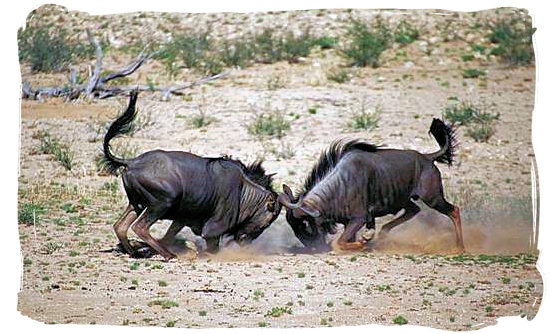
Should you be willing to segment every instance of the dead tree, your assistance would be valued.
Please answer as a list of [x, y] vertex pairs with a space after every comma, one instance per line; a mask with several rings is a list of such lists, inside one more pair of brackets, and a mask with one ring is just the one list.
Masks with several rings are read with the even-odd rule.
[[200, 84], [227, 76], [229, 72], [225, 72], [203, 78], [193, 82], [171, 86], [166, 86], [134, 85], [118, 86], [106, 85], [110, 81], [130, 75], [156, 54], [156, 52], [146, 53], [147, 46], [143, 49], [134, 61], [122, 69], [116, 72], [101, 76], [101, 72], [103, 60], [103, 50], [89, 29], [86, 30], [89, 43], [95, 47], [96, 61], [93, 72], [88, 82], [83, 84], [77, 84], [76, 79], [76, 72], [72, 68], [69, 77], [69, 84], [59, 87], [38, 87], [33, 89], [29, 82], [23, 82], [22, 89], [22, 98], [26, 99], [43, 100], [44, 96], [55, 97], [62, 97], [67, 101], [77, 100], [83, 93], [88, 99], [98, 98], [102, 99], [120, 95], [126, 95], [133, 91], [140, 91], [161, 92], [163, 101], [169, 100], [171, 95], [183, 95], [182, 90], [188, 89]]

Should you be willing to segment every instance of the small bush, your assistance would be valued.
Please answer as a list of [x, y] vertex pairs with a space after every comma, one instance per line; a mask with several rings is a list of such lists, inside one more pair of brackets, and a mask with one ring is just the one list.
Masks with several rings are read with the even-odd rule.
[[273, 74], [275, 75], [270, 76], [267, 81], [267, 89], [270, 90], [275, 90], [283, 88], [285, 88], [287, 84], [287, 79], [284, 77], [277, 74]]
[[292, 32], [287, 32], [282, 42], [283, 56], [284, 59], [293, 62], [299, 57], [307, 57], [310, 53], [311, 50], [316, 43], [316, 39], [315, 39], [310, 35], [309, 30], [307, 30], [300, 35], [296, 35]]
[[272, 112], [268, 113], [263, 113], [257, 116], [249, 127], [249, 132], [254, 135], [261, 136], [275, 136], [281, 138], [286, 133], [284, 132], [290, 129], [290, 124], [284, 119], [283, 115], [279, 112]]
[[484, 71], [474, 68], [470, 69], [466, 69], [462, 71], [462, 74], [463, 78], [477, 78], [481, 76], [485, 76], [486, 74]]
[[365, 66], [378, 67], [379, 65], [379, 58], [383, 51], [384, 51], [390, 47], [392, 40], [392, 35], [389, 29], [383, 20], [378, 18], [375, 24], [371, 26], [361, 22], [353, 20], [350, 28], [348, 28], [347, 35], [350, 41], [350, 45], [345, 49], [343, 51], [343, 55], [351, 61], [351, 65], [365, 67]]
[[466, 134], [477, 142], [487, 142], [489, 139], [495, 132], [494, 125], [490, 122], [484, 122], [480, 123], [473, 124], [467, 129]]
[[155, 306], [161, 306], [161, 308], [165, 309], [169, 309], [173, 307], [178, 307], [179, 305], [179, 303], [175, 302], [175, 301], [159, 299], [160, 300], [153, 300], [147, 303], [149, 304], [146, 304], [150, 307]]
[[403, 325], [408, 323], [408, 320], [404, 317], [401, 315], [398, 316], [393, 319], [393, 321], [394, 323], [399, 325]]
[[[171, 41], [163, 45], [154, 57], [162, 62], [169, 77], [173, 78], [178, 75], [182, 68], [195, 68], [200, 69], [201, 61], [207, 60], [207, 54], [211, 47], [209, 32], [207, 32], [191, 35], [175, 35], [171, 40]], [[205, 65], [203, 62], [202, 64], [203, 68]]]
[[509, 64], [514, 65], [529, 65], [534, 59], [534, 54], [532, 42], [532, 37], [537, 28], [533, 28], [530, 21], [520, 17], [513, 17], [511, 18], [503, 19], [490, 26], [491, 32], [488, 36], [491, 42], [499, 45], [491, 50], [491, 54], [499, 56]]
[[244, 68], [250, 65], [250, 63], [254, 61], [255, 52], [253, 42], [248, 39], [240, 40], [224, 41], [222, 45], [221, 52], [221, 59], [227, 66]]
[[[95, 50], [93, 46], [89, 44], [83, 44], [70, 37], [65, 29], [53, 28], [50, 25], [38, 28], [33, 28], [19, 29], [17, 36], [19, 52], [19, 61], [29, 61], [32, 71], [37, 72], [49, 72], [65, 70], [74, 58], [83, 58], [87, 59], [95, 56]], [[107, 49], [109, 45], [107, 41], [100, 41], [103, 51]]]
[[263, 63], [273, 63], [279, 61], [283, 59], [282, 42], [280, 38], [275, 37], [273, 29], [268, 28], [264, 30], [258, 34], [254, 37], [254, 43], [256, 51], [256, 60]]
[[463, 54], [461, 57], [463, 62], [468, 62], [474, 59], [474, 56], [471, 54]]
[[316, 45], [320, 46], [321, 49], [331, 49], [335, 47], [338, 41], [337, 38], [332, 37], [328, 36], [323, 36], [316, 39], [315, 42]]
[[49, 154], [53, 155], [56, 160], [61, 163], [63, 167], [68, 170], [71, 170], [73, 166], [73, 159], [74, 153], [65, 145], [61, 144], [58, 138], [54, 137], [47, 131], [43, 131], [38, 134], [41, 142], [40, 147], [40, 151], [45, 154]]
[[486, 123], [496, 120], [500, 117], [499, 113], [495, 114], [483, 112], [476, 106], [472, 103], [468, 101], [460, 101], [452, 99], [450, 104], [444, 109], [443, 114], [444, 119], [449, 121], [454, 124], [463, 125], [467, 125], [471, 123]]
[[380, 108], [378, 105], [375, 109], [367, 110], [363, 104], [360, 110], [354, 114], [350, 123], [348, 123], [349, 127], [355, 130], [372, 130], [377, 128], [380, 117]]
[[331, 69], [327, 74], [327, 79], [338, 83], [344, 83], [349, 81], [350, 79], [350, 73], [347, 69], [339, 68], [337, 69]]
[[274, 307], [266, 313], [266, 316], [277, 317], [279, 317], [286, 313], [287, 314], [292, 314], [292, 310], [291, 308], [286, 306], [280, 307], [276, 306], [278, 307]]
[[46, 212], [45, 207], [39, 204], [33, 203], [23, 203], [19, 205], [18, 216], [18, 222], [29, 225], [39, 221], [39, 214]]
[[444, 109], [443, 114], [444, 119], [448, 120], [453, 124], [469, 126], [468, 127], [465, 133], [477, 142], [487, 142], [490, 137], [495, 133], [493, 122], [499, 118], [500, 114], [496, 114], [484, 112], [470, 102], [466, 101], [459, 102], [457, 99], [452, 99], [451, 104]]
[[402, 19], [397, 26], [395, 32], [394, 30], [395, 42], [402, 44], [409, 44], [417, 40], [420, 34], [418, 30], [408, 22]]

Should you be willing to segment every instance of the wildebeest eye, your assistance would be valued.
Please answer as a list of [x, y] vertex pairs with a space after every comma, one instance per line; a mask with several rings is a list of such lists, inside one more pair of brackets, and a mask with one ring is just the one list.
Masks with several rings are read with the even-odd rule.
[[272, 194], [272, 195], [269, 196], [266, 203], [267, 207], [267, 208], [270, 212], [274, 212], [275, 211], [276, 197], [276, 196]]

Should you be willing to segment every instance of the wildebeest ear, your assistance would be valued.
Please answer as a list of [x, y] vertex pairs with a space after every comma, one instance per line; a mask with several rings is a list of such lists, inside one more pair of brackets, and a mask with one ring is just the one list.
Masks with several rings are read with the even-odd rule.
[[295, 198], [291, 189], [285, 184], [283, 184], [283, 190], [286, 195], [292, 200], [296, 199]]

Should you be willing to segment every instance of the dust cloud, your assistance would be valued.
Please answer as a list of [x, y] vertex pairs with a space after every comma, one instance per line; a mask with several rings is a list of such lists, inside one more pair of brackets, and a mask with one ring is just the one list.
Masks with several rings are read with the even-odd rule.
[[[504, 255], [537, 252], [536, 240], [531, 208], [529, 198], [522, 201], [499, 201], [492, 204], [465, 206], [461, 208], [463, 234], [466, 253], [473, 254], [485, 254]], [[393, 229], [387, 236], [383, 237], [378, 234], [367, 245], [367, 250], [376, 253], [410, 254], [452, 254], [458, 251], [453, 223], [448, 217], [422, 205], [422, 211], [412, 219]], [[206, 255], [213, 260], [224, 262], [253, 260], [258, 261], [268, 260], [270, 254], [293, 253], [303, 247], [285, 220], [282, 214], [269, 228], [250, 244], [242, 247], [229, 238], [222, 239], [220, 252]], [[181, 247], [184, 240], [191, 240], [199, 246], [194, 250], [205, 248], [201, 237], [189, 237], [190, 230], [184, 229], [185, 233], [177, 236], [180, 246], [173, 245], [172, 250], [180, 254], [191, 251], [187, 242], [187, 247]], [[376, 220], [377, 233], [383, 225], [395, 217], [390, 215]], [[329, 241], [334, 242], [339, 236], [343, 227], [342, 225], [339, 232], [329, 237]]]

